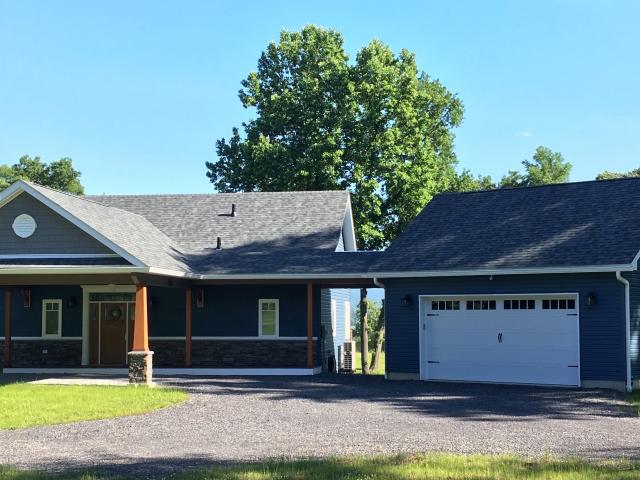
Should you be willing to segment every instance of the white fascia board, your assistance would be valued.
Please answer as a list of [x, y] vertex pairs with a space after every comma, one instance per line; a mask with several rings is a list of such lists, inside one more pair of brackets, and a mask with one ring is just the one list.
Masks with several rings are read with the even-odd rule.
[[65, 274], [118, 274], [141, 273], [146, 273], [149, 269], [145, 267], [135, 267], [129, 266], [115, 267], [101, 267], [93, 266], [89, 267], [81, 266], [64, 266], [56, 267], [52, 266], [32, 267], [20, 266], [22, 267], [0, 268], [0, 276], [5, 275], [32, 275]]
[[26, 182], [19, 180], [0, 193], [0, 208], [24, 191], [32, 196], [74, 225], [100, 242], [134, 265], [141, 267], [146, 265], [143, 262], [122, 248], [70, 213], [62, 207], [39, 192]]
[[619, 265], [607, 265], [564, 267], [524, 268], [500, 269], [455, 270], [427, 271], [380, 272], [370, 274], [378, 278], [404, 278], [427, 277], [451, 277], [462, 276], [521, 275], [544, 274], [599, 273], [604, 272], [627, 271], [631, 271], [635, 270], [634, 265], [628, 264], [623, 264]]
[[18, 253], [16, 254], [0, 254], [0, 260], [23, 259], [91, 259], [114, 258], [120, 258], [120, 255], [116, 254], [94, 253], [96, 254], [72, 254], [68, 253], [60, 254], [51, 253], [39, 254], [22, 254]]

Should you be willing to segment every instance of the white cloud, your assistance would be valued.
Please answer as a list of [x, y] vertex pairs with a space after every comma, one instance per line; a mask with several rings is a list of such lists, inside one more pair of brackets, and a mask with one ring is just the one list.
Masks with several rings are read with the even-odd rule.
[[529, 131], [523, 131], [518, 134], [522, 137], [532, 137], [533, 135], [533, 133]]

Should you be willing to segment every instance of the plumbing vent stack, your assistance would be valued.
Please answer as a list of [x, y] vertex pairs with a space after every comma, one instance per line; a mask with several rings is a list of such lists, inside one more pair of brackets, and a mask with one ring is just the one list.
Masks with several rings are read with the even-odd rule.
[[231, 206], [231, 216], [234, 217], [237, 215], [236, 205], [234, 202]]
[[222, 247], [221, 237], [219, 236], [218, 235], [216, 245], [216, 249], [220, 250]]

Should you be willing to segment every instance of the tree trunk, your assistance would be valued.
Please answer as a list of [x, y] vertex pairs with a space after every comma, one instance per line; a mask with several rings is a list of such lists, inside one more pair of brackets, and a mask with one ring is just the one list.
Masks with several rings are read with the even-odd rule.
[[373, 354], [372, 364], [371, 367], [371, 371], [375, 371], [378, 370], [383, 346], [385, 333], [384, 310], [384, 301], [383, 301], [378, 324], [381, 325], [376, 333], [376, 348]]
[[360, 295], [361, 335], [361, 362], [362, 374], [365, 375], [369, 373], [368, 358], [369, 353], [368, 350], [368, 320], [367, 316], [368, 312], [367, 293], [367, 288], [361, 288]]

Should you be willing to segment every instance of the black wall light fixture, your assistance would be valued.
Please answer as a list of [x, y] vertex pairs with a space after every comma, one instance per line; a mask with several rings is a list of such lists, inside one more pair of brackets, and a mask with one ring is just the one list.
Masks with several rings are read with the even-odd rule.
[[588, 306], [592, 306], [596, 304], [597, 302], [597, 297], [595, 293], [596, 292], [591, 292], [587, 294], [586, 299], [586, 303]]
[[405, 306], [410, 306], [413, 304], [413, 300], [411, 296], [412, 295], [405, 295], [401, 300], [402, 305]]

